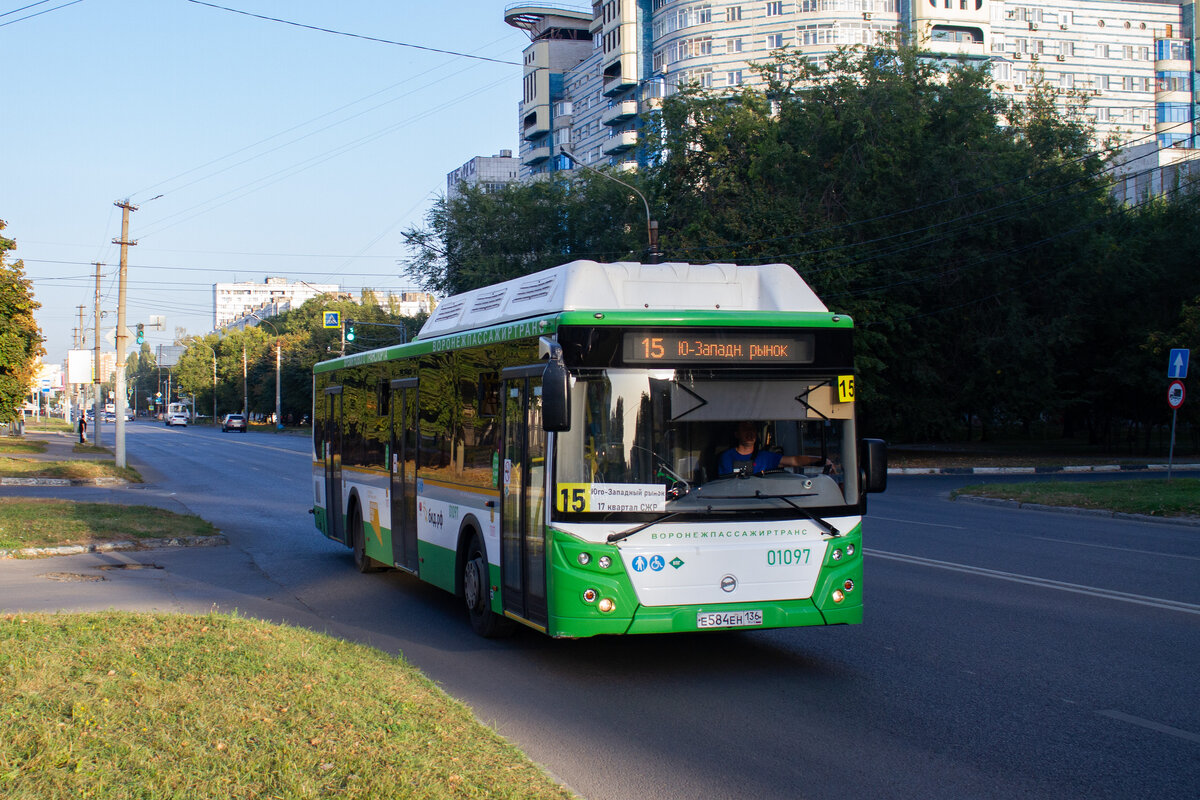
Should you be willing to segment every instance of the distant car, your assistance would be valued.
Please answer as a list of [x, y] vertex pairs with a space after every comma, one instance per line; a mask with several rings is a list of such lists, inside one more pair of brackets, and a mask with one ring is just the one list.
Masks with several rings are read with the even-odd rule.
[[172, 426], [181, 426], [186, 427], [188, 423], [188, 418], [186, 413], [178, 412], [171, 412], [166, 415], [165, 420], [165, 425], [169, 427]]
[[247, 432], [247, 427], [246, 420], [244, 416], [240, 414], [228, 414], [224, 419], [222, 423], [222, 431], [227, 432], [232, 430], [236, 431]]

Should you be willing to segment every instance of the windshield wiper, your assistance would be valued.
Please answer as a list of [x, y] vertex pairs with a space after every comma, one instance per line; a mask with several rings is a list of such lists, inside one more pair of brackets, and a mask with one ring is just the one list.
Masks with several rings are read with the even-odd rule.
[[657, 519], [646, 522], [621, 532], [610, 534], [607, 538], [608, 543], [616, 543], [652, 526], [679, 516], [684, 512], [672, 512]]
[[825, 529], [827, 534], [835, 537], [839, 537], [843, 535], [837, 528], [825, 520], [813, 514], [803, 507], [792, 501], [792, 497], [797, 497], [812, 496], [808, 494], [778, 495], [770, 495], [764, 494], [759, 490], [755, 490], [754, 498], [765, 499], [777, 499], [782, 500], [795, 509], [799, 511], [812, 521]]

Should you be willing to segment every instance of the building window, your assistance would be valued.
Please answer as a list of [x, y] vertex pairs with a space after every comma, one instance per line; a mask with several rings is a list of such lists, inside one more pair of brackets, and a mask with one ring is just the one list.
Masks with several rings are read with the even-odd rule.
[[726, 43], [726, 52], [731, 54], [743, 52], [743, 42], [741, 38], [729, 38]]
[[784, 45], [782, 34], [771, 34], [766, 37], [766, 49], [773, 50], [781, 49]]
[[731, 6], [726, 9], [726, 22], [737, 22], [742, 20], [742, 6]]
[[695, 10], [695, 19], [694, 24], [708, 24], [712, 22], [712, 10], [710, 6], [701, 6]]
[[1156, 56], [1156, 60], [1190, 60], [1190, 49], [1188, 41], [1163, 39], [1155, 42]]
[[1156, 121], [1159, 123], [1169, 123], [1186, 122], [1190, 120], [1189, 110], [1190, 103], [1183, 103], [1165, 102], [1156, 104]]
[[766, 2], [766, 16], [778, 16], [783, 14], [783, 5], [782, 0], [776, 0], [775, 2]]
[[743, 82], [743, 75], [742, 70], [734, 70], [727, 72], [726, 81], [727, 86], [740, 86]]
[[1156, 87], [1159, 92], [1179, 91], [1188, 92], [1192, 91], [1192, 82], [1190, 73], [1182, 71], [1161, 71], [1156, 73]]

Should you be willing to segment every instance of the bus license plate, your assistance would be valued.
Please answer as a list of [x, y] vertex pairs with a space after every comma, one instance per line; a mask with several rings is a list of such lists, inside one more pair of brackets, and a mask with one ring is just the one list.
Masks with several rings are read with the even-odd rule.
[[697, 628], [721, 628], [759, 626], [763, 624], [763, 612], [759, 610], [748, 610], [736, 612], [700, 612], [697, 616]]

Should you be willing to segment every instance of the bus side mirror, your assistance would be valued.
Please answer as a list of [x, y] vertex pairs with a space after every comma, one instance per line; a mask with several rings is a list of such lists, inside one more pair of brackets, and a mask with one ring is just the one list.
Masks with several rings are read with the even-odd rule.
[[546, 365], [542, 379], [542, 421], [544, 430], [548, 432], [562, 432], [570, 429], [569, 381], [567, 369], [561, 360], [552, 358]]
[[863, 493], [878, 493], [886, 490], [887, 482], [887, 446], [885, 441], [880, 439], [861, 439], [860, 444], [860, 464], [864, 478]]

